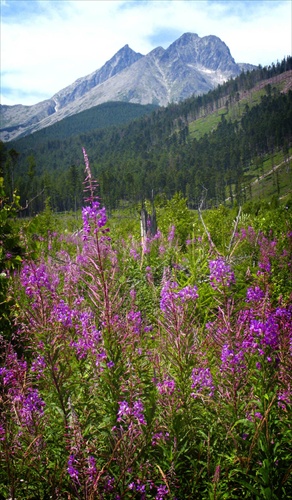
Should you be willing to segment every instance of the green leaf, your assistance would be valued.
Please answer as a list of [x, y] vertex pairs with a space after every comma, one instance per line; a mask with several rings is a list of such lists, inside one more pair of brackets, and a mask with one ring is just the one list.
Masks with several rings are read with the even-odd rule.
[[246, 488], [253, 493], [253, 494], [258, 495], [259, 492], [258, 491], [254, 486], [250, 485], [247, 481], [240, 479], [238, 479], [238, 483], [245, 487]]

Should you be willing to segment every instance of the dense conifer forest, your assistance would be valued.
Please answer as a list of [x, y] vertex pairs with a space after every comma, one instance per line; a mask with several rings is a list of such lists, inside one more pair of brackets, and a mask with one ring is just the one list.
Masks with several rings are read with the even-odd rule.
[[[265, 160], [281, 151], [283, 155], [282, 161], [288, 161], [291, 144], [292, 102], [291, 80], [292, 58], [288, 57], [280, 63], [241, 74], [204, 95], [190, 98], [180, 103], [157, 109], [148, 114], [125, 125], [118, 125], [122, 119], [126, 120], [130, 109], [123, 103], [109, 103], [79, 114], [66, 120], [16, 141], [1, 145], [1, 169], [10, 194], [17, 188], [23, 207], [30, 200], [26, 216], [44, 210], [45, 200], [49, 198], [52, 208], [57, 211], [66, 211], [82, 207], [82, 147], [86, 148], [92, 160], [92, 170], [100, 185], [100, 196], [108, 208], [116, 208], [121, 200], [133, 203], [155, 196], [170, 198], [178, 191], [188, 198], [190, 206], [197, 207], [203, 190], [207, 193], [207, 206], [217, 206], [227, 200], [241, 204], [253, 198], [255, 194], [251, 187], [252, 180], [263, 174]], [[101, 120], [105, 127], [91, 130], [97, 120], [94, 115], [101, 117], [109, 109], [110, 121]], [[274, 194], [283, 195], [278, 173], [274, 175], [273, 183], [276, 187]], [[113, 123], [116, 112], [115, 125], [108, 126]], [[271, 159], [273, 168], [276, 160]]]

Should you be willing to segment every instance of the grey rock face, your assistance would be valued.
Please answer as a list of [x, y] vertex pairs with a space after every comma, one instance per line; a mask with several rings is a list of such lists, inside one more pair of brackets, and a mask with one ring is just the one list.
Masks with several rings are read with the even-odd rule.
[[236, 76], [242, 71], [254, 67], [246, 63], [237, 64], [234, 60], [227, 45], [217, 37], [212, 35], [200, 38], [196, 33], [185, 33], [167, 48], [157, 47], [145, 56], [134, 51], [127, 45], [122, 48], [98, 70], [87, 76], [80, 78], [70, 85], [57, 93], [50, 99], [31, 106], [0, 106], [1, 118], [0, 140], [8, 141], [31, 133], [79, 112], [107, 101], [123, 101], [144, 104], [156, 104], [164, 106], [171, 102], [178, 102], [192, 95], [197, 95], [207, 92], [228, 79]]
[[71, 102], [76, 100], [81, 97], [93, 88], [99, 85], [113, 76], [119, 73], [142, 57], [142, 54], [134, 52], [128, 45], [126, 45], [121, 49], [100, 69], [85, 77], [79, 79], [71, 85], [62, 90], [53, 96], [59, 110]]

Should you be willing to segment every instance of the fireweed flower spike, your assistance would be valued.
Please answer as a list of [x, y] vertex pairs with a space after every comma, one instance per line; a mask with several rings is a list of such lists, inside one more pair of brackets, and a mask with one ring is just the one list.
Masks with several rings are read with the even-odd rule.
[[175, 305], [178, 307], [183, 304], [189, 301], [193, 301], [198, 298], [197, 287], [188, 285], [182, 289], [178, 290], [178, 285], [176, 282], [166, 281], [163, 286], [161, 291], [160, 310], [165, 314], [173, 309]]
[[230, 265], [226, 263], [225, 259], [221, 257], [217, 259], [209, 262], [210, 274], [210, 283], [212, 287], [216, 290], [221, 286], [225, 286], [229, 287], [231, 284], [235, 283], [235, 279], [233, 271], [231, 269]]
[[39, 418], [43, 416], [44, 412], [45, 403], [40, 397], [37, 389], [29, 389], [27, 395], [17, 398], [20, 402], [20, 408], [19, 413], [21, 417], [22, 422], [29, 427], [32, 425], [35, 418]]
[[168, 236], [168, 240], [171, 244], [173, 242], [175, 235], [175, 229], [176, 229], [174, 225], [172, 225], [169, 232]]
[[228, 344], [224, 344], [222, 348], [221, 357], [222, 364], [220, 369], [222, 373], [230, 372], [234, 375], [241, 372], [246, 369], [244, 361], [244, 351], [240, 350], [236, 352], [231, 348], [230, 348]]
[[[284, 247], [276, 247], [250, 229], [234, 254], [234, 269], [239, 277], [248, 276], [244, 287], [242, 278], [236, 284], [228, 259], [212, 257], [210, 275], [215, 292], [204, 282], [210, 242], [197, 240], [189, 275], [182, 274], [177, 264], [166, 267], [174, 253], [164, 256], [158, 253], [159, 244], [176, 251], [175, 256], [184, 258], [175, 244], [176, 236], [167, 246], [167, 234], [156, 241], [155, 252], [151, 250], [144, 267], [138, 265], [142, 251], [133, 239], [118, 240], [112, 244], [105, 234], [106, 215], [97, 198], [87, 155], [84, 149], [87, 203], [82, 212], [86, 243], [82, 242], [79, 234], [62, 253], [53, 248], [49, 257], [24, 261], [20, 272], [14, 274], [11, 296], [14, 290], [13, 343], [0, 337], [0, 496], [18, 498], [53, 497], [90, 500], [147, 499], [202, 498], [202, 492], [209, 492], [213, 498], [232, 490], [240, 498], [248, 496], [243, 479], [253, 487], [250, 496], [260, 498], [263, 491], [285, 499], [291, 490], [292, 480], [289, 467], [291, 460], [292, 348], [292, 318], [289, 255], [281, 257]], [[204, 253], [202, 273], [191, 272], [196, 250]], [[274, 274], [268, 277], [269, 261]], [[246, 265], [255, 268], [247, 275]], [[230, 284], [235, 292], [230, 301]], [[258, 266], [263, 274], [256, 276]], [[197, 287], [192, 286], [197, 275]]]
[[195, 389], [195, 392], [190, 395], [195, 398], [200, 397], [198, 396], [206, 395], [210, 397], [213, 397], [215, 389], [213, 382], [212, 376], [209, 368], [194, 368], [191, 375], [192, 383], [192, 389]]
[[126, 401], [123, 401], [119, 402], [119, 407], [117, 419], [118, 422], [123, 422], [128, 419], [126, 418], [129, 417], [134, 417], [137, 421], [139, 424], [146, 425], [146, 421], [144, 415], [144, 407], [142, 401], [139, 399], [135, 401], [131, 407]]
[[84, 183], [85, 202], [90, 204], [82, 208], [83, 232], [83, 240], [87, 241], [91, 233], [92, 227], [95, 234], [106, 225], [107, 219], [105, 207], [101, 208], [99, 199], [96, 192], [98, 185], [96, 181], [92, 177], [89, 161], [87, 154], [83, 147], [83, 153], [85, 165], [85, 171], [86, 177]]
[[159, 393], [162, 394], [172, 395], [174, 393], [176, 384], [174, 380], [170, 378], [167, 378], [162, 381], [157, 383], [157, 388]]
[[96, 462], [95, 458], [93, 456], [89, 456], [88, 459], [88, 473], [90, 481], [93, 482], [95, 477], [97, 473]]
[[155, 499], [156, 500], [162, 500], [168, 495], [169, 491], [166, 485], [162, 485], [157, 488], [157, 493]]
[[264, 297], [264, 292], [257, 286], [253, 287], [255, 288], [248, 288], [246, 296], [246, 302], [260, 302]]
[[70, 455], [69, 459], [68, 460], [68, 466], [67, 471], [70, 476], [73, 480], [78, 481], [78, 478], [79, 474], [77, 469], [76, 468], [76, 461], [74, 455]]

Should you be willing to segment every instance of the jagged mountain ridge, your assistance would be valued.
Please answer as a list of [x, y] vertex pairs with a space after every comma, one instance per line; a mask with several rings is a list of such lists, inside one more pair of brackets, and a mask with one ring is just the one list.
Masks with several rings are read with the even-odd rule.
[[87, 76], [78, 79], [72, 84], [55, 94], [52, 98], [31, 106], [18, 105], [14, 106], [1, 106], [1, 121], [0, 138], [5, 142], [34, 132], [74, 114], [102, 103], [110, 101], [123, 101], [141, 104], [153, 104], [165, 106], [171, 102], [178, 102], [194, 94], [198, 95], [207, 92], [228, 79], [237, 76], [243, 69], [251, 69], [255, 66], [247, 64], [237, 64], [234, 60], [227, 45], [217, 37], [213, 35], [200, 38], [197, 34], [185, 33], [167, 48], [157, 47], [145, 56], [134, 51], [127, 45], [120, 50], [98, 70]]
[[54, 102], [55, 100], [57, 110], [66, 106], [71, 102], [76, 100], [95, 87], [101, 84], [130, 66], [138, 60], [143, 57], [143, 55], [132, 50], [127, 44], [121, 49], [100, 69], [85, 77], [80, 78], [70, 85], [53, 96]]

